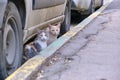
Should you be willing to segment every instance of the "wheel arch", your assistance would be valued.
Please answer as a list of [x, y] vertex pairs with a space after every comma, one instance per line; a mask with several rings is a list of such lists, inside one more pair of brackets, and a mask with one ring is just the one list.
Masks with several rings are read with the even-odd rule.
[[19, 12], [21, 19], [22, 24], [22, 28], [23, 30], [25, 26], [26, 16], [26, 10], [25, 1], [23, 0], [8, 0], [8, 3], [10, 1], [14, 3], [16, 6]]

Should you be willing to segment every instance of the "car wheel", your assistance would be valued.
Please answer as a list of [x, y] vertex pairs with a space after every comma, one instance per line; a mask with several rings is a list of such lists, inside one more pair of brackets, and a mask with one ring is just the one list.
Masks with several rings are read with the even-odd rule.
[[4, 19], [2, 31], [2, 38], [3, 38], [1, 42], [2, 42], [3, 45], [0, 45], [1, 48], [2, 46], [2, 51], [0, 53], [0, 76], [3, 78], [7, 77], [9, 75], [15, 71], [21, 64], [22, 60], [23, 46], [22, 29], [22, 25], [19, 13], [14, 3], [10, 2], [9, 2], [6, 8], [5, 15], [4, 14]]
[[99, 7], [103, 6], [103, 2], [104, 4], [103, 0], [101, 0], [101, 6]]
[[64, 12], [65, 18], [61, 26], [60, 34], [62, 35], [68, 31], [70, 30], [70, 26], [71, 18], [71, 0], [68, 0], [65, 10], [65, 14]]
[[87, 14], [89, 15], [93, 13], [95, 10], [95, 8], [94, 3], [95, 5], [94, 0], [91, 0], [91, 3], [87, 12], [89, 12]]

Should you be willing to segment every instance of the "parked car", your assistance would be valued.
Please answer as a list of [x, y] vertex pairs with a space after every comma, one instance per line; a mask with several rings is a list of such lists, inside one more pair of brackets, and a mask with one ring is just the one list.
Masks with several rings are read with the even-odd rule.
[[84, 15], [88, 15], [94, 12], [96, 10], [94, 9], [100, 8], [103, 4], [103, 0], [72, 0], [71, 9], [72, 10], [78, 11], [79, 12]]
[[0, 80], [1, 80], [5, 78], [13, 72], [21, 65], [23, 49], [23, 44], [32, 37], [36, 34], [36, 31], [38, 28], [41, 29], [45, 27], [47, 27], [48, 24], [52, 24], [62, 21], [61, 32], [61, 34], [63, 34], [69, 30], [70, 26], [70, 9], [71, 5], [70, 4], [70, 0], [0, 0]]

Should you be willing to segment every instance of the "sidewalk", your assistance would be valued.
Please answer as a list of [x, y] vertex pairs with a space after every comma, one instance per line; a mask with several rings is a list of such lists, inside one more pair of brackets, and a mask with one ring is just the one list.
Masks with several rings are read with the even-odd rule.
[[[105, 11], [97, 18], [90, 24], [89, 24], [87, 28], [80, 32], [65, 45], [60, 49], [58, 50], [54, 56], [41, 67], [41, 72], [40, 70], [38, 74], [36, 80], [39, 80], [39, 77], [41, 78], [40, 80], [120, 80], [120, 10], [118, 9], [115, 9], [111, 10], [107, 10]], [[39, 75], [40, 72], [43, 75]]]

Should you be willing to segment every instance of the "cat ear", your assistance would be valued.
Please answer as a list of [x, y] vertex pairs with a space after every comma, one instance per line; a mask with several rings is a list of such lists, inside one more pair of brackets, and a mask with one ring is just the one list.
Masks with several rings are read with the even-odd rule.
[[52, 25], [50, 24], [48, 24], [48, 28], [51, 29]]
[[60, 29], [61, 26], [61, 23], [60, 21], [57, 25]]

